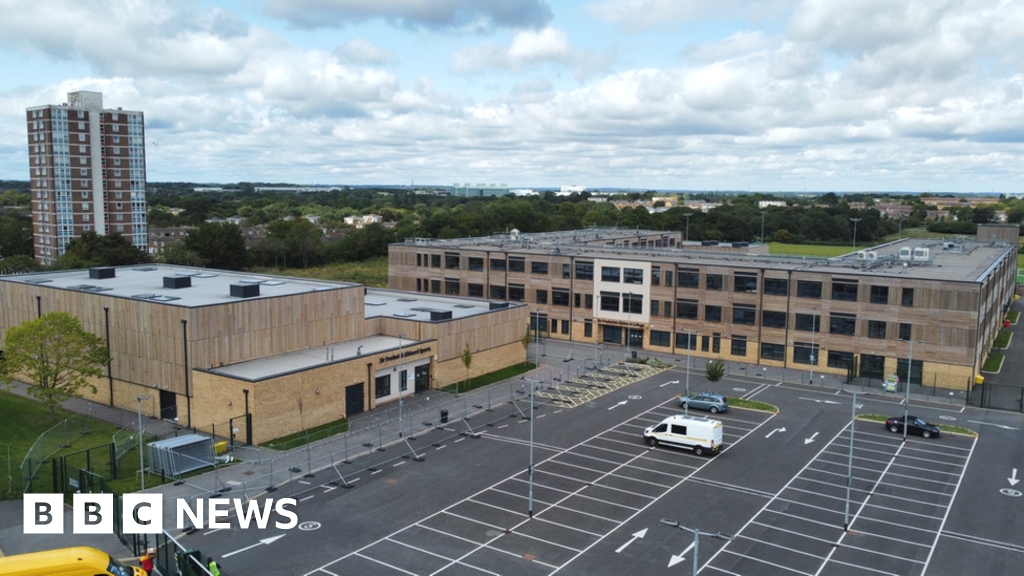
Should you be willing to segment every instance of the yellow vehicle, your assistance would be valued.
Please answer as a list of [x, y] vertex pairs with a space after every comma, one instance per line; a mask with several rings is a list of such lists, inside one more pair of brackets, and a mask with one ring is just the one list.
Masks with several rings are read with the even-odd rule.
[[0, 574], [7, 576], [147, 576], [141, 568], [126, 565], [102, 551], [87, 547], [76, 547], [33, 553], [0, 557]]

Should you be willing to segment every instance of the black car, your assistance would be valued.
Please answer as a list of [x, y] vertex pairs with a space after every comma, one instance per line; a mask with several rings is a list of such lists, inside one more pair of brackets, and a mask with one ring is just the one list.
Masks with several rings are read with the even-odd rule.
[[[929, 423], [913, 415], [907, 417], [910, 423], [907, 429], [907, 434], [918, 434], [926, 438], [939, 437], [941, 433], [940, 429], [937, 425]], [[903, 431], [904, 423], [904, 416], [898, 416], [887, 419], [886, 424], [886, 428], [895, 434]]]

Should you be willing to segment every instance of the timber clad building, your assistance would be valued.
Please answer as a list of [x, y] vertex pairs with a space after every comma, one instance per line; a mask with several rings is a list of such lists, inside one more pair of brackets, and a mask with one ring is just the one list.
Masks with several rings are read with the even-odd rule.
[[876, 378], [895, 373], [905, 382], [912, 349], [911, 382], [931, 387], [965, 389], [975, 381], [1014, 292], [1017, 226], [979, 226], [978, 242], [963, 239], [898, 241], [834, 258], [768, 256], [765, 246], [682, 241], [678, 233], [594, 228], [582, 231], [445, 240], [415, 239], [389, 246], [389, 286], [393, 289], [525, 303], [531, 305], [531, 325], [551, 338], [629, 347], [675, 354], [685, 354], [763, 365]]
[[468, 377], [459, 355], [468, 343], [473, 355], [470, 378], [526, 360], [521, 340], [528, 322], [526, 305], [380, 290], [354, 284], [164, 265], [139, 266], [65, 271], [0, 277], [0, 342], [9, 328], [49, 312], [64, 311], [80, 319], [84, 329], [106, 340], [113, 361], [87, 398], [135, 411], [137, 395], [145, 395], [142, 412], [206, 431], [227, 430], [252, 416], [251, 442], [259, 443], [368, 410], [423, 389], [442, 387]]

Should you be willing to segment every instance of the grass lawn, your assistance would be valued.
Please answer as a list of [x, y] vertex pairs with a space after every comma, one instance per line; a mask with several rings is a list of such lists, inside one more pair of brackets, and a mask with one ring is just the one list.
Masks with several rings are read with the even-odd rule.
[[997, 373], [1001, 368], [1004, 357], [1002, 354], [994, 353], [990, 353], [986, 359], [982, 369], [983, 372]]
[[764, 411], [769, 412], [778, 413], [778, 408], [773, 405], [761, 402], [732, 397], [727, 397], [727, 401], [730, 407], [741, 408]]
[[447, 392], [456, 392], [456, 386], [458, 386], [458, 392], [463, 393], [501, 381], [506, 380], [527, 372], [535, 368], [535, 364], [531, 362], [524, 362], [481, 376], [474, 378], [469, 382], [462, 381], [457, 383], [446, 386], [441, 389]]
[[281, 269], [268, 268], [257, 271], [273, 274], [336, 281], [354, 282], [371, 287], [386, 288], [388, 284], [388, 262], [386, 257], [380, 257], [357, 262], [338, 264], [302, 269], [289, 268]]
[[261, 446], [278, 450], [286, 450], [348, 431], [349, 427], [347, 418], [343, 418], [338, 420], [295, 433], [263, 443]]
[[1012, 324], [1016, 324], [1019, 320], [1020, 312], [1016, 310], [1009, 310], [1006, 317]]
[[786, 244], [775, 242], [769, 242], [769, 254], [782, 255], [798, 255], [824, 257], [831, 257], [846, 254], [852, 251], [852, 246], [848, 245], [839, 246], [817, 245]]
[[1009, 330], [1004, 329], [1000, 331], [995, 340], [994, 345], [995, 348], [1004, 349], [1008, 347], [1012, 334], [1013, 333]]
[[[41, 434], [74, 414], [60, 408], [56, 409], [57, 422], [50, 422], [48, 408], [42, 403], [7, 392], [1, 392], [0, 397], [0, 468], [0, 498], [20, 498], [21, 488], [20, 467], [26, 455]], [[52, 448], [59, 448], [53, 455], [43, 454], [52, 458], [77, 452], [90, 448], [110, 443], [118, 427], [102, 421], [90, 419], [89, 432], [70, 442], [68, 447], [60, 447], [61, 435], [52, 436], [58, 441], [52, 442]], [[138, 449], [132, 449], [121, 458], [118, 465], [119, 479], [109, 483], [116, 491], [137, 491], [140, 487]], [[96, 473], [109, 477], [108, 450], [98, 450], [91, 453], [90, 462]], [[52, 488], [50, 467], [47, 463], [36, 476], [42, 480], [35, 483], [35, 491], [49, 492]], [[69, 468], [74, 464], [85, 467], [85, 455], [81, 454], [68, 463]], [[160, 484], [159, 477], [147, 476], [147, 486]], [[11, 480], [6, 480], [9, 469]]]

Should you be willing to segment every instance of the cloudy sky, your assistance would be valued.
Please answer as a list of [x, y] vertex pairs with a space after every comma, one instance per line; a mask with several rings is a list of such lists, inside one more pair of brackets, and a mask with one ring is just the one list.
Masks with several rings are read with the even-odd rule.
[[25, 107], [65, 102], [68, 90], [102, 90], [106, 106], [145, 111], [149, 180], [159, 181], [423, 184], [504, 183], [514, 187], [578, 185], [640, 189], [1017, 192], [1024, 187], [1024, 1], [1014, 0], [217, 0], [0, 0], [0, 178], [28, 180]]

